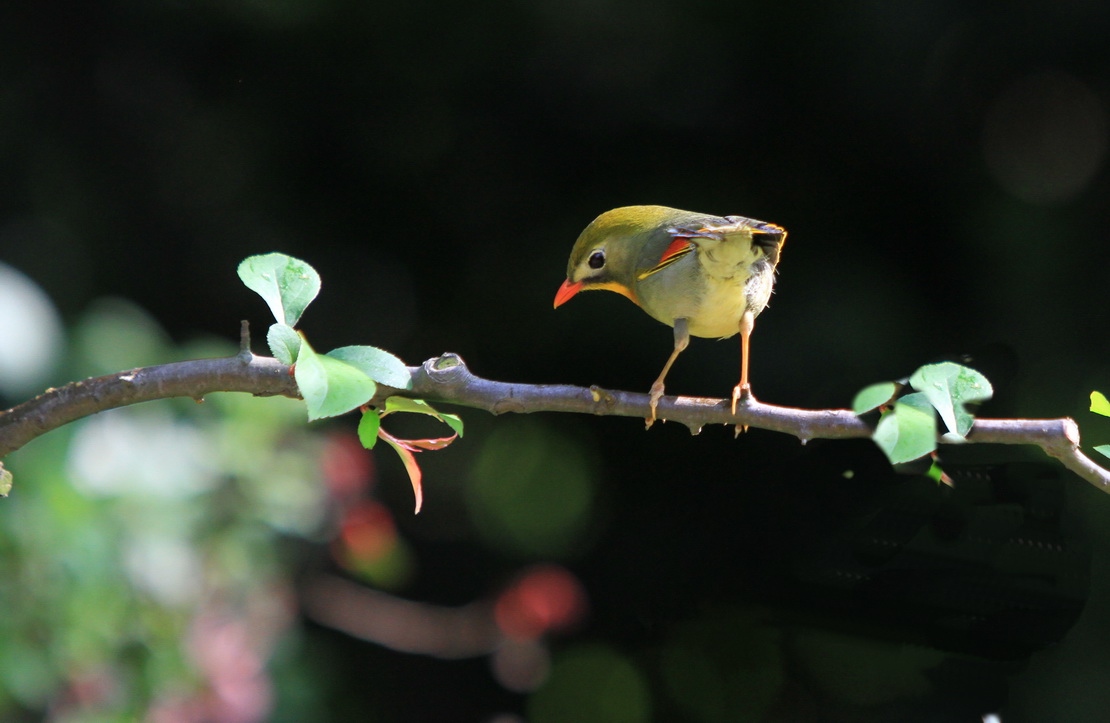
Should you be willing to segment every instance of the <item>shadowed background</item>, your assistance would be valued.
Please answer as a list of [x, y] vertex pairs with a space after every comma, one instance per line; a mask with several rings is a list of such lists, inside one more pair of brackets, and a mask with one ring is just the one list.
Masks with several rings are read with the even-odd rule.
[[[671, 347], [671, 332], [616, 295], [587, 294], [555, 312], [550, 307], [575, 237], [594, 216], [614, 206], [648, 203], [763, 219], [789, 229], [775, 294], [753, 333], [752, 388], [763, 401], [810, 407], [847, 406], [858, 389], [941, 358], [965, 358], [993, 381], [997, 395], [982, 411], [991, 416], [1074, 416], [1090, 443], [1105, 443], [1110, 430], [1086, 411], [1089, 391], [1110, 389], [1106, 306], [1110, 8], [1098, 3], [853, 3], [802, 8], [780, 3], [470, 2], [192, 2], [44, 3], [0, 10], [0, 259], [42, 287], [70, 326], [101, 296], [125, 297], [147, 311], [178, 344], [200, 336], [234, 339], [239, 318], [253, 321], [260, 353], [265, 308], [235, 277], [236, 263], [249, 254], [278, 250], [308, 260], [323, 276], [323, 291], [300, 324], [317, 349], [373, 343], [413, 364], [445, 351], [457, 352], [481, 376], [523, 382], [559, 382], [647, 391]], [[399, 595], [461, 605], [525, 563], [558, 560], [577, 575], [591, 601], [589, 620], [562, 642], [579, 672], [618, 653], [635, 663], [632, 688], [663, 679], [673, 695], [622, 705], [630, 720], [712, 719], [721, 711], [837, 719], [968, 720], [1002, 709], [1004, 720], [1095, 720], [1109, 701], [1088, 678], [1108, 665], [1104, 568], [1110, 500], [1075, 478], [1061, 476], [1060, 533], [1094, 548], [1094, 582], [1080, 625], [1055, 648], [999, 663], [972, 644], [950, 659], [925, 646], [895, 684], [873, 640], [921, 643], [922, 624], [898, 618], [878, 632], [869, 609], [835, 615], [796, 586], [831, 521], [879, 505], [863, 491], [905, 484], [867, 444], [799, 444], [756, 429], [735, 442], [729, 430], [658, 426], [646, 434], [634, 419], [491, 418], [470, 411], [466, 440], [425, 458], [426, 509], [414, 520], [400, 463], [376, 452], [380, 493], [420, 564]], [[380, 709], [393, 719], [493, 720], [496, 714], [558, 721], [557, 703], [587, 684], [567, 675], [539, 702], [496, 685], [485, 666], [405, 657], [310, 626], [311, 645], [339, 671], [326, 697], [334, 713]], [[777, 671], [765, 685], [779, 702], [693, 710], [680, 672], [724, 629], [756, 663], [719, 662], [720, 670]], [[737, 380], [740, 342], [695, 340], [667, 379], [671, 393], [725, 397]], [[528, 538], [566, 498], [560, 485], [582, 496], [550, 537]], [[974, 461], [1041, 460], [1037, 451], [975, 450]], [[1057, 634], [1067, 629], [1085, 595], [1078, 583]], [[767, 629], [755, 609], [795, 611]], [[8, 404], [35, 393], [31, 387], [2, 390]], [[72, 378], [60, 365], [37, 388]], [[873, 469], [854, 486], [842, 472]], [[555, 469], [553, 480], [517, 467]]]

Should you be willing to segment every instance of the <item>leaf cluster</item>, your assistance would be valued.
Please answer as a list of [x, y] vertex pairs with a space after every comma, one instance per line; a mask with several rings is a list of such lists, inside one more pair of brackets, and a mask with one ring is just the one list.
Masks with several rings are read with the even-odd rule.
[[[380, 438], [391, 446], [402, 459], [414, 489], [416, 513], [422, 506], [422, 476], [414, 452], [444, 448], [463, 434], [463, 423], [458, 416], [439, 412], [423, 401], [390, 395], [380, 409], [367, 406], [377, 393], [379, 384], [395, 389], [411, 389], [411, 375], [404, 363], [393, 354], [372, 346], [344, 346], [322, 354], [314, 350], [303, 333], [296, 326], [307, 307], [319, 293], [321, 286], [319, 274], [307, 262], [279, 253], [250, 256], [238, 266], [238, 275], [246, 286], [260, 295], [276, 318], [267, 333], [267, 342], [274, 357], [291, 367], [299, 389], [306, 404], [309, 421], [336, 416], [361, 408], [362, 416], [359, 426], [359, 439], [365, 447], [372, 448]], [[448, 425], [454, 432], [450, 437], [410, 440], [398, 439], [380, 427], [383, 417], [398, 412], [428, 415]]]
[[[881, 412], [872, 437], [893, 465], [908, 463], [934, 453], [938, 443], [938, 418], [945, 424], [947, 441], [964, 440], [974, 424], [974, 415], [968, 407], [989, 400], [993, 394], [992, 384], [980, 372], [956, 363], [944, 362], [922, 366], [907, 379], [871, 385], [860, 391], [853, 400], [852, 409], [858, 415], [865, 415], [876, 410]], [[934, 464], [933, 476], [943, 480], [943, 474]]]

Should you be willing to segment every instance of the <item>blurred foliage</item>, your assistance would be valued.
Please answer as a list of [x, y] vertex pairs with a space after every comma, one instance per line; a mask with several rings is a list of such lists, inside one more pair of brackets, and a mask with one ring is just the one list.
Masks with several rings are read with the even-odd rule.
[[583, 551], [590, 540], [589, 524], [596, 497], [596, 485], [592, 465], [578, 444], [528, 419], [497, 429], [486, 439], [471, 471], [467, 502], [477, 524], [477, 530], [497, 548], [516, 551], [526, 556], [559, 559], [574, 551]]
[[[78, 422], [9, 457], [17, 472], [16, 492], [0, 508], [4, 616], [0, 671], [0, 713], [7, 721], [46, 714], [53, 720], [259, 720], [271, 711], [278, 697], [265, 669], [276, 641], [289, 633], [295, 609], [290, 577], [297, 560], [281, 541], [316, 537], [326, 530], [328, 495], [317, 468], [323, 439], [304, 426], [303, 405], [285, 398], [257, 399], [215, 394], [204, 402], [166, 402], [112, 411]], [[119, 300], [94, 306], [78, 323], [67, 365], [92, 373], [118, 367], [121, 359], [157, 360], [234, 353], [229, 344], [176, 349], [162, 345], [163, 332], [140, 310]]]
[[546, 685], [534, 696], [529, 706], [529, 720], [539, 723], [576, 720], [586, 723], [642, 723], [652, 720], [650, 699], [647, 681], [641, 672], [623, 656], [609, 647], [593, 645], [575, 647], [562, 652], [556, 659]]

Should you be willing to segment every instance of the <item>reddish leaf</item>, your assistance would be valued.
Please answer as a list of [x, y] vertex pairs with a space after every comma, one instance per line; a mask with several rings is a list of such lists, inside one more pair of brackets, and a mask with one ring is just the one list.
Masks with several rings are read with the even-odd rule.
[[[437, 450], [442, 449], [448, 446], [457, 439], [457, 435], [452, 435], [451, 437], [430, 439], [402, 440], [409, 448], [414, 447], [419, 448], [419, 450]], [[411, 451], [418, 451], [416, 448]]]
[[383, 430], [379, 428], [379, 437], [395, 449], [404, 464], [414, 490], [415, 502], [415, 510], [414, 514], [418, 514], [422, 505], [422, 473], [412, 452], [421, 450], [410, 448], [405, 441], [397, 439]]

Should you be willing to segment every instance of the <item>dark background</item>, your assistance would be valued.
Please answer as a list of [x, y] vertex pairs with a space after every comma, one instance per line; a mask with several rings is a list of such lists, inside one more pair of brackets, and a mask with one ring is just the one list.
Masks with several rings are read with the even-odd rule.
[[[1108, 430], [1085, 411], [1091, 389], [1110, 390], [1110, 344], [1106, 335], [1110, 6], [1096, 2], [969, 3], [479, 2], [18, 2], [0, 12], [0, 255], [43, 286], [68, 319], [101, 295], [124, 295], [147, 309], [180, 341], [201, 334], [234, 338], [240, 317], [265, 325], [264, 309], [233, 273], [244, 256], [279, 249], [317, 267], [325, 288], [300, 325], [320, 350], [355, 342], [382, 346], [412, 364], [445, 351], [457, 352], [483, 377], [526, 382], [561, 382], [646, 391], [670, 348], [670, 332], [615, 295], [586, 295], [554, 313], [550, 305], [576, 234], [598, 213], [619, 205], [653, 203], [772, 221], [789, 229], [776, 292], [753, 337], [752, 386], [763, 401], [814, 408], [847, 406], [858, 389], [942, 358], [968, 360], [995, 383], [987, 416], [1073, 416], [1092, 443], [1105, 443]], [[903, 615], [911, 601], [852, 590], [834, 606], [828, 586], [805, 587], [809, 567], [831, 569], [848, 520], [872, 513], [920, 479], [891, 475], [867, 443], [809, 444], [756, 430], [734, 442], [730, 430], [707, 429], [698, 438], [671, 424], [644, 433], [635, 420], [565, 418], [542, 421], [592, 451], [603, 476], [605, 512], [586, 551], [566, 558], [593, 600], [591, 620], [578, 635], [643, 651], [678, 621], [713, 619], [713, 605], [768, 606], [778, 623], [931, 646], [938, 612]], [[1030, 653], [1064, 634], [1086, 593], [1052, 578], [1064, 565], [1046, 567], [1051, 594], [1008, 630], [1046, 630], [1001, 657], [972, 632], [947, 641], [958, 653], [931, 671], [927, 687], [897, 703], [813, 693], [802, 674], [787, 689], [784, 717], [822, 710], [833, 719], [972, 720], [996, 710], [1007, 720], [1096, 720], [1105, 707], [1107, 590], [1102, 582], [1110, 501], [1077, 478], [1061, 474], [1045, 535], [1092, 546], [1095, 572], [1084, 616], [1058, 646]], [[393, 692], [366, 693], [361, 671], [335, 683], [338, 709], [373, 699], [406, 715], [405, 690], [434, 682], [438, 696], [466, 701], [458, 720], [477, 720], [513, 700], [471, 663], [424, 662], [374, 650], [321, 629], [314, 632], [355, 670], [389, 669]], [[474, 453], [455, 448], [428, 464], [427, 513], [401, 523], [427, 559], [412, 595], [444, 603], [460, 602], [513, 560], [461, 555], [472, 575], [436, 566], [436, 482]], [[694, 341], [667, 380], [673, 393], [726, 397], [736, 380], [740, 345], [735, 341]], [[1002, 494], [1003, 482], [946, 497], [966, 522], [1004, 498], [1027, 512], [1029, 496]], [[952, 463], [1043, 460], [1039, 452], [997, 449], [953, 452]], [[511, 419], [487, 420], [472, 412], [467, 446]], [[989, 563], [968, 579], [1011, 592]], [[865, 469], [854, 486], [840, 473]]]

